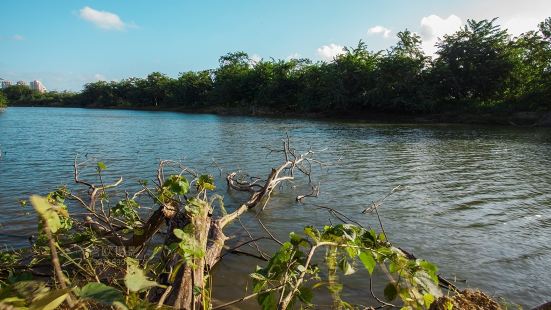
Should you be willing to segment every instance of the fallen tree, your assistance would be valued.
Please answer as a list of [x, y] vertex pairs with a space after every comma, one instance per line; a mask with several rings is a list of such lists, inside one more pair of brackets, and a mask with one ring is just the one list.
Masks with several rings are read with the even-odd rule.
[[[32, 309], [63, 307], [73, 309], [105, 305], [121, 309], [167, 308], [182, 309], [220, 309], [255, 297], [263, 309], [287, 309], [301, 305], [313, 306], [313, 288], [323, 286], [331, 293], [332, 308], [407, 307], [414, 309], [429, 308], [434, 301], [442, 296], [441, 287], [455, 292], [454, 285], [438, 276], [436, 266], [390, 244], [379, 219], [381, 234], [367, 228], [333, 208], [320, 206], [343, 223], [319, 228], [307, 225], [302, 234], [291, 233], [288, 241], [282, 243], [262, 224], [267, 236], [255, 238], [249, 234], [250, 240], [229, 246], [224, 229], [248, 211], [264, 212], [275, 190], [288, 182], [296, 181], [299, 176], [312, 184], [312, 169], [326, 165], [315, 157], [316, 153], [311, 150], [301, 153], [292, 148], [287, 138], [279, 150], [284, 160], [263, 179], [236, 172], [227, 174], [226, 183], [230, 190], [248, 193], [248, 198], [231, 212], [226, 211], [222, 197], [215, 194], [214, 177], [197, 172], [177, 162], [161, 160], [153, 186], [141, 180], [141, 189], [132, 194], [119, 191], [123, 178], [109, 184], [104, 183], [106, 166], [101, 162], [96, 163], [97, 184], [81, 179], [81, 168], [90, 163], [74, 161], [74, 182], [85, 187], [87, 193], [80, 195], [63, 187], [43, 197], [33, 196], [31, 202], [39, 216], [39, 234], [34, 241], [30, 255], [3, 254], [2, 278], [0, 294], [0, 310], [26, 306]], [[268, 261], [264, 266], [252, 271], [253, 293], [223, 304], [213, 305], [210, 286], [212, 268], [228, 253], [239, 252], [242, 246], [258, 242], [261, 238], [280, 244], [279, 250], [269, 257], [257, 247], [259, 254], [247, 254]], [[341, 299], [342, 284], [339, 277], [354, 273], [357, 265], [363, 266], [369, 274], [366, 283], [375, 305], [356, 305]], [[373, 293], [371, 275], [378, 265], [389, 281], [384, 288], [385, 302]], [[140, 211], [146, 200], [154, 206], [146, 220], [142, 220]], [[385, 197], [362, 212], [379, 216], [377, 211]], [[297, 201], [317, 196], [319, 186], [312, 186], [311, 193], [297, 196]], [[176, 171], [167, 176], [167, 170]]]

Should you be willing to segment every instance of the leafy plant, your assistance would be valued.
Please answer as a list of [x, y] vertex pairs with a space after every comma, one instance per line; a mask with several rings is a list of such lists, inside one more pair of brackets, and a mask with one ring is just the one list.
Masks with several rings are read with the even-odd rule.
[[304, 230], [305, 238], [292, 232], [289, 241], [284, 243], [279, 250], [270, 260], [267, 266], [263, 268], [258, 267], [256, 272], [251, 275], [254, 285], [254, 290], [258, 295], [258, 300], [263, 309], [285, 308], [299, 301], [307, 305], [311, 303], [313, 294], [311, 288], [327, 284], [333, 295], [334, 307], [341, 308], [353, 308], [352, 305], [340, 299], [341, 286], [335, 283], [335, 278], [323, 280], [320, 276], [320, 267], [312, 262], [315, 252], [321, 248], [326, 248], [326, 260], [329, 270], [337, 266], [344, 276], [355, 273], [357, 264], [363, 266], [371, 276], [377, 265], [384, 266], [398, 279], [388, 283], [384, 290], [385, 296], [390, 302], [399, 297], [405, 306], [415, 309], [428, 308], [436, 296], [442, 296], [438, 286], [437, 269], [434, 265], [426, 261], [409, 259], [402, 251], [390, 245], [382, 234], [377, 235], [374, 230], [367, 230], [351, 224], [342, 224], [334, 226], [325, 226], [321, 231], [309, 225]]

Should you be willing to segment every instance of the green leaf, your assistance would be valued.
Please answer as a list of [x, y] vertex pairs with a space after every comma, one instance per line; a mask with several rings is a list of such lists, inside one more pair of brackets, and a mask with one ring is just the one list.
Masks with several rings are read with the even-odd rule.
[[377, 235], [375, 231], [373, 230], [375, 229], [371, 229], [368, 233], [369, 234], [367, 234], [370, 240], [374, 242], [377, 241]]
[[175, 266], [170, 274], [168, 279], [169, 283], [173, 283], [175, 282], [178, 275], [178, 273], [180, 269], [186, 262], [184, 260], [180, 260]]
[[91, 299], [98, 302], [105, 304], [112, 304], [116, 302], [124, 302], [124, 297], [121, 291], [114, 288], [101, 283], [96, 282], [92, 282], [85, 285], [80, 291], [79, 296], [82, 298]]
[[140, 206], [135, 200], [131, 199], [120, 200], [111, 210], [111, 213], [113, 216], [120, 217], [125, 219], [127, 224], [132, 225], [139, 220], [139, 216], [136, 209], [140, 209]]
[[296, 269], [300, 272], [304, 272], [306, 271], [306, 267], [300, 264], [296, 266]]
[[276, 309], [277, 305], [274, 293], [273, 292], [269, 292], [269, 293], [260, 294], [258, 297], [258, 301], [261, 306], [263, 310], [269, 310]]
[[306, 226], [304, 229], [304, 233], [308, 236], [315, 242], [319, 242], [320, 238], [320, 234], [319, 231], [312, 226]]
[[390, 261], [388, 268], [391, 273], [396, 273], [398, 271], [398, 267], [396, 263], [393, 260], [391, 263]]
[[137, 260], [128, 257], [126, 258], [127, 266], [127, 271], [124, 279], [126, 287], [133, 292], [138, 292], [149, 288], [155, 286], [160, 286], [154, 281], [152, 281], [147, 278], [144, 271], [140, 268]]
[[187, 238], [187, 234], [182, 230], [177, 228], [173, 230], [174, 235], [178, 238], [182, 240], [186, 240]]
[[312, 302], [314, 296], [312, 291], [310, 288], [306, 287], [300, 287], [299, 290], [298, 294], [298, 298], [303, 302], [308, 304]]
[[209, 175], [202, 175], [198, 178], [197, 182], [197, 186], [199, 190], [204, 190], [202, 189], [209, 190], [213, 190], [216, 188], [214, 184], [214, 177]]
[[189, 183], [185, 177], [180, 175], [172, 175], [164, 182], [163, 187], [168, 187], [170, 191], [176, 194], [181, 195], [185, 195], [189, 190]]
[[100, 172], [104, 170], [107, 170], [107, 165], [106, 167], [105, 163], [100, 161], [100, 162], [97, 163], [98, 172], [99, 170]]
[[195, 296], [199, 296], [202, 292], [202, 288], [200, 286], [194, 285], [192, 289], [194, 297]]
[[363, 251], [359, 254], [359, 258], [360, 260], [368, 271], [370, 275], [372, 274], [376, 265], [376, 262], [372, 255], [370, 253]]
[[59, 216], [53, 208], [46, 198], [36, 195], [32, 195], [30, 198], [31, 203], [36, 211], [40, 216], [47, 224], [48, 227], [52, 233], [56, 233], [62, 226], [61, 221]]
[[343, 271], [344, 275], [349, 275], [354, 273], [355, 271], [354, 269], [348, 261], [344, 258], [339, 262], [339, 266], [342, 271]]
[[384, 290], [384, 295], [387, 300], [390, 301], [394, 300], [396, 297], [398, 292], [396, 286], [393, 282], [391, 282], [387, 284]]
[[9, 283], [14, 283], [24, 281], [31, 281], [33, 278], [32, 274], [29, 272], [21, 272], [19, 273], [11, 274], [7, 279]]
[[291, 232], [289, 236], [290, 236], [290, 241], [294, 246], [298, 246], [302, 244], [306, 246], [308, 245], [308, 244], [303, 237], [293, 232]]
[[350, 247], [346, 247], [345, 249], [347, 253], [350, 258], [353, 258], [358, 255], [358, 250], [356, 248]]
[[71, 289], [62, 289], [56, 290], [50, 292], [46, 295], [35, 301], [29, 306], [29, 310], [52, 310], [56, 308], [64, 302], [68, 296]]
[[44, 296], [50, 292], [49, 288], [47, 287], [45, 282], [40, 281], [36, 281], [24, 281], [13, 283], [11, 287], [15, 293], [16, 291], [18, 296], [26, 297], [31, 296], [38, 299]]
[[259, 273], [252, 273], [251, 272], [250, 277], [256, 280], [262, 281], [266, 281], [267, 279], [267, 278]]
[[453, 308], [453, 302], [449, 299], [447, 299], [445, 304], [444, 306], [446, 310], [452, 310]]
[[418, 265], [422, 267], [424, 269], [434, 282], [434, 283], [438, 283], [438, 278], [437, 274], [438, 268], [433, 264], [427, 261], [423, 260], [418, 260]]
[[128, 310], [128, 308], [124, 303], [116, 301], [116, 302], [113, 303], [114, 308], [118, 310]]
[[434, 302], [435, 298], [432, 294], [427, 294], [429, 293], [423, 295], [423, 297], [424, 303], [426, 308], [428, 309], [433, 302]]
[[[3, 307], [7, 307], [5, 309], [25, 309], [26, 300], [22, 298], [13, 296], [15, 297], [9, 297], [1, 299], [0, 300], [0, 307], [5, 306]], [[0, 308], [0, 309], [4, 309], [4, 308]], [[14, 308], [10, 307], [13, 306]]]
[[208, 209], [209, 207], [207, 202], [200, 199], [198, 199], [194, 197], [188, 199], [187, 203], [184, 207], [186, 211], [192, 215], [196, 215], [200, 214]]

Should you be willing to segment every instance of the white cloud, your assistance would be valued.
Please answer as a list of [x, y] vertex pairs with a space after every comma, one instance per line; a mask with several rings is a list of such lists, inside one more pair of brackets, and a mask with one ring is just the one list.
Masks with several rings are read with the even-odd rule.
[[463, 24], [462, 20], [457, 16], [453, 14], [444, 19], [439, 16], [435, 15], [430, 15], [422, 18], [420, 23], [421, 27], [420, 34], [423, 40], [422, 47], [426, 54], [433, 56], [436, 53], [437, 49], [435, 45], [438, 41], [438, 39], [443, 37], [444, 35], [453, 33], [457, 31]]
[[325, 45], [317, 49], [317, 52], [320, 58], [324, 60], [329, 61], [333, 60], [335, 57], [344, 53], [345, 53], [344, 48], [343, 46], [332, 43], [328, 45]]
[[373, 35], [381, 35], [385, 38], [389, 38], [392, 31], [389, 29], [383, 26], [378, 25], [368, 29], [368, 34]]
[[517, 36], [525, 32], [532, 30], [536, 30], [539, 23], [545, 19], [540, 17], [524, 16], [517, 16], [503, 21], [498, 20], [497, 23], [502, 25], [502, 29], [507, 29], [510, 34]]
[[294, 59], [300, 59], [301, 57], [302, 56], [298, 53], [294, 53], [290, 55], [285, 58], [288, 61]]
[[105, 81], [107, 80], [105, 76], [99, 73], [95, 73], [97, 74], [94, 74], [93, 79], [95, 81]]
[[12, 38], [17, 41], [21, 41], [25, 39], [22, 35], [16, 34], [12, 36]]
[[92, 23], [96, 26], [102, 29], [109, 30], [125, 30], [129, 25], [121, 20], [118, 15], [110, 12], [104, 11], [99, 11], [87, 6], [86, 6], [80, 10], [79, 16], [83, 19]]
[[477, 20], [486, 19], [490, 20], [495, 17], [499, 17], [495, 24], [501, 25], [503, 29], [508, 29], [510, 34], [517, 35], [532, 30], [536, 30], [538, 23], [550, 16], [551, 8], [551, 1], [547, 0], [531, 0], [527, 1], [509, 0], [486, 0], [482, 1], [478, 1], [472, 5], [465, 7], [461, 15]]
[[262, 59], [262, 57], [261, 56], [257, 54], [252, 54], [254, 55], [250, 56], [250, 65], [254, 66], [259, 63]]

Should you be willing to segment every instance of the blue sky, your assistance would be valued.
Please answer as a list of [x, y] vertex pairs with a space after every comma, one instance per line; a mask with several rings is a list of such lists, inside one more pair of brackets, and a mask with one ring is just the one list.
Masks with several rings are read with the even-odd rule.
[[362, 38], [372, 50], [386, 49], [396, 42], [395, 33], [406, 28], [422, 35], [427, 53], [434, 53], [432, 46], [439, 36], [454, 31], [469, 18], [475, 19], [500, 17], [500, 23], [516, 34], [534, 28], [538, 22], [551, 15], [551, 0], [526, 0], [522, 1], [486, 0], [441, 1], [429, 0], [389, 0], [385, 1], [355, 0], [329, 1], [320, 0], [234, 1], [144, 1], [66, 0], [50, 1], [28, 0], [3, 0], [0, 9], [0, 78], [14, 81], [39, 79], [51, 90], [80, 90], [84, 83], [102, 79], [115, 80], [132, 76], [142, 77], [153, 71], [159, 71], [175, 77], [182, 71], [216, 68], [220, 56], [232, 51], [243, 50], [254, 58], [270, 58], [306, 57], [315, 60], [329, 60], [346, 46], [354, 45]]

